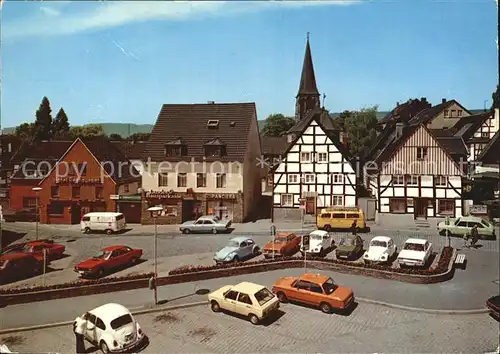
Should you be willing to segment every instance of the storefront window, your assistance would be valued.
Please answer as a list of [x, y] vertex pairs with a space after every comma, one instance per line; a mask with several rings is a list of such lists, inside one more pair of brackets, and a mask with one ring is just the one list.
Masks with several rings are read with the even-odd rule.
[[219, 200], [215, 201], [213, 200], [211, 201], [207, 201], [207, 215], [215, 215], [222, 219], [233, 219], [234, 213], [234, 201], [224, 200]]

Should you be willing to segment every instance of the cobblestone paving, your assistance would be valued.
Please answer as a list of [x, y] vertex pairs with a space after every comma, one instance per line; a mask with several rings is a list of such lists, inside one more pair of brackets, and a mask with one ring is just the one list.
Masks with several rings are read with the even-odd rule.
[[[298, 353], [338, 352], [347, 353], [373, 352], [424, 353], [449, 352], [481, 353], [492, 351], [498, 346], [499, 336], [498, 324], [486, 314], [478, 315], [429, 315], [392, 309], [374, 305], [360, 304], [349, 316], [327, 315], [316, 310], [284, 303], [282, 316], [261, 326], [253, 326], [246, 320], [222, 313], [214, 314], [206, 306], [169, 312], [165, 317], [159, 313], [137, 316], [139, 323], [150, 338], [150, 345], [144, 351], [148, 353], [208, 353], [275, 353], [279, 352]], [[0, 336], [0, 343], [6, 343], [12, 351], [27, 352], [31, 351], [44, 352], [50, 351], [62, 353], [74, 351], [74, 340], [70, 326], [26, 332], [22, 332]]]

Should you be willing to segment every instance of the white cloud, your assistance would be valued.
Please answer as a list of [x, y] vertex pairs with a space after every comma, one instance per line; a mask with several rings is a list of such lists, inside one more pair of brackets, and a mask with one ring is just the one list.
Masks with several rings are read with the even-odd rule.
[[[322, 1], [258, 1], [254, 2], [238, 1], [186, 1], [122, 2], [114, 1], [97, 3], [91, 11], [63, 11], [56, 22], [49, 18], [43, 18], [33, 17], [9, 23], [4, 20], [2, 31], [4, 39], [19, 37], [47, 35], [64, 35], [86, 31], [120, 26], [128, 24], [153, 20], [173, 20], [182, 21], [196, 19], [208, 16], [224, 16], [248, 12], [253, 12], [281, 8], [293, 8], [313, 6], [348, 5], [364, 2], [363, 0], [326, 0]], [[52, 8], [54, 14], [59, 11]]]
[[60, 11], [55, 9], [51, 7], [41, 6], [40, 9], [45, 15], [54, 17], [60, 15]]

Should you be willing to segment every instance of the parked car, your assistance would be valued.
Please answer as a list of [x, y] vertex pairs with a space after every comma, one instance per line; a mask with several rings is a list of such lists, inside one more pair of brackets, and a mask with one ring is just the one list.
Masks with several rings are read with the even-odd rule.
[[3, 284], [12, 281], [41, 274], [43, 271], [43, 263], [38, 260], [35, 256], [25, 253], [14, 253], [10, 254], [7, 254], [0, 256], [0, 284]]
[[82, 217], [80, 225], [81, 227], [81, 231], [88, 234], [94, 231], [103, 231], [109, 234], [118, 232], [126, 227], [126, 221], [124, 216], [122, 213], [112, 212], [92, 212], [86, 214]]
[[358, 232], [366, 230], [366, 221], [364, 212], [361, 208], [355, 207], [337, 206], [333, 206], [322, 210], [317, 216], [316, 223], [319, 230], [331, 231], [335, 229], [351, 229], [354, 221], [356, 221], [356, 231]]
[[212, 311], [217, 312], [223, 310], [241, 315], [249, 319], [252, 324], [257, 325], [265, 318], [271, 315], [279, 309], [279, 300], [271, 291], [264, 286], [248, 282], [243, 282], [236, 285], [226, 285], [208, 295], [209, 301]]
[[[316, 230], [307, 235], [303, 236], [302, 241], [301, 250], [302, 256], [306, 252], [315, 256], [324, 256], [333, 249], [334, 245], [334, 241], [330, 234], [326, 231], [320, 230]], [[306, 241], [305, 243], [305, 238], [308, 238], [308, 247]]]
[[[13, 243], [1, 249], [0, 255], [6, 254], [9, 253], [15, 253], [16, 249], [19, 252], [28, 244], [35, 241], [26, 241], [28, 242], [17, 243]], [[50, 239], [41, 239], [34, 242], [42, 242], [48, 244], [54, 243], [54, 241]]]
[[137, 352], [143, 345], [147, 343], [147, 337], [142, 330], [139, 324], [135, 319], [127, 308], [119, 304], [113, 303], [108, 303], [89, 311], [81, 316], [76, 318], [73, 325], [74, 330], [78, 327], [83, 327], [84, 331], [83, 335], [86, 340], [93, 345], [101, 349], [102, 353], [118, 352], [120, 353], [128, 351]]
[[485, 220], [478, 217], [470, 216], [465, 217], [455, 218], [448, 219], [448, 223], [445, 221], [440, 222], [437, 227], [440, 235], [446, 235], [447, 230], [450, 236], [463, 236], [470, 233], [473, 226], [477, 225], [478, 233], [480, 237], [491, 238], [496, 238], [494, 225]]
[[213, 260], [217, 263], [237, 262], [239, 261], [259, 254], [260, 250], [258, 246], [256, 245], [254, 240], [246, 237], [241, 236], [230, 239], [227, 245], [216, 253]]
[[347, 235], [341, 239], [335, 251], [336, 257], [338, 259], [351, 259], [355, 257], [360, 255], [363, 251], [363, 246], [364, 240], [358, 235]]
[[319, 274], [305, 273], [299, 277], [285, 277], [278, 280], [273, 287], [273, 291], [281, 302], [291, 301], [319, 307], [322, 312], [329, 313], [334, 309], [345, 310], [349, 308], [355, 302], [354, 294], [351, 289], [341, 286], [335, 283], [331, 277]]
[[499, 322], [500, 320], [500, 295], [496, 295], [489, 298], [486, 302], [487, 307], [490, 311], [491, 315], [497, 319]]
[[390, 237], [384, 236], [376, 236], [370, 241], [369, 248], [363, 255], [363, 259], [365, 263], [386, 263], [390, 262], [396, 258], [397, 252], [397, 248], [394, 242]]
[[214, 215], [208, 216], [202, 216], [194, 221], [189, 221], [185, 222], [179, 227], [180, 231], [186, 234], [193, 233], [211, 233], [216, 234], [222, 232], [228, 232], [232, 222], [231, 220], [222, 220], [218, 217]]
[[263, 254], [265, 258], [269, 258], [282, 256], [291, 256], [298, 252], [300, 248], [301, 241], [301, 237], [293, 233], [279, 233], [274, 240], [266, 244], [263, 249]]
[[427, 240], [423, 239], [409, 238], [405, 243], [402, 249], [397, 258], [398, 262], [401, 267], [406, 266], [411, 266], [413, 267], [418, 266], [422, 267], [427, 265], [429, 261], [432, 254], [432, 243], [428, 242]]
[[133, 249], [124, 245], [116, 245], [107, 247], [98, 252], [95, 256], [82, 262], [75, 266], [74, 270], [82, 277], [92, 277], [90, 276], [103, 277], [107, 272], [127, 265], [135, 265], [142, 256], [143, 252], [142, 249]]
[[24, 222], [35, 222], [37, 218], [36, 212], [36, 208], [23, 208], [23, 209], [12, 211], [6, 211], [3, 215], [3, 219], [7, 222], [17, 222], [15, 221]]
[[20, 247], [12, 247], [1, 254], [26, 253], [31, 254], [35, 256], [39, 261], [43, 261], [44, 253], [45, 249], [47, 259], [48, 261], [60, 258], [64, 254], [66, 246], [52, 242], [38, 241], [31, 241], [21, 245]]

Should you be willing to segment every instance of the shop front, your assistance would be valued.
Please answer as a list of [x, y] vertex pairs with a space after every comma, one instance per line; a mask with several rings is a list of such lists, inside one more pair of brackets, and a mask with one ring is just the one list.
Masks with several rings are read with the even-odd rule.
[[133, 195], [111, 195], [109, 198], [116, 201], [116, 211], [124, 214], [125, 219], [127, 223], [141, 223], [141, 203], [142, 199], [140, 194]]
[[171, 191], [152, 191], [145, 193], [145, 197], [142, 201], [142, 205], [141, 224], [149, 224], [154, 223], [150, 213], [147, 209], [151, 207], [158, 206], [164, 210], [158, 214], [157, 224], [178, 224], [182, 223], [183, 215], [182, 216], [183, 202], [183, 197], [182, 193], [178, 193]]
[[[235, 220], [235, 211], [237, 207], [241, 207], [238, 202], [237, 194], [206, 194], [206, 211], [207, 215], [215, 215], [222, 219], [226, 219]], [[240, 222], [239, 220], [236, 222]]]

